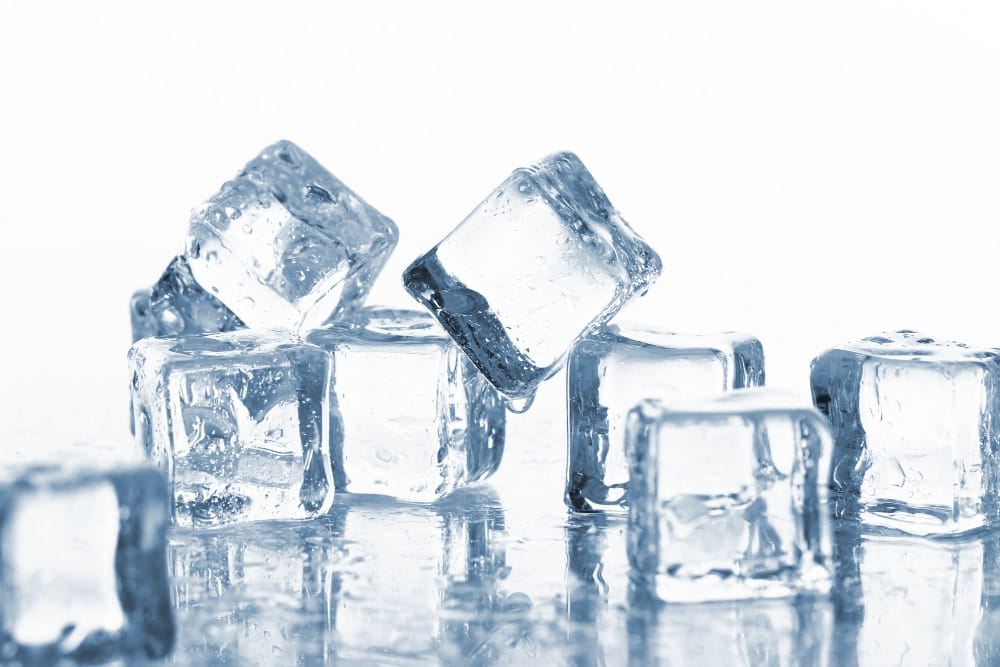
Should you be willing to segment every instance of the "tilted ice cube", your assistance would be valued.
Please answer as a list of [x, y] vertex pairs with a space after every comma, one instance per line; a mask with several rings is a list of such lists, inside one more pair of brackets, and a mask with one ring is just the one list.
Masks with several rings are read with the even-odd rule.
[[192, 215], [186, 255], [195, 279], [250, 327], [309, 328], [354, 309], [364, 298], [395, 245], [398, 235], [396, 225], [356, 195], [297, 145], [284, 140], [266, 148], [237, 175]]
[[826, 351], [812, 362], [811, 380], [814, 403], [830, 419], [835, 437], [832, 483], [835, 489], [858, 498], [861, 520], [868, 525], [895, 529], [916, 534], [952, 534], [977, 529], [996, 520], [999, 469], [997, 455], [1000, 446], [1000, 350], [971, 348], [959, 343], [943, 342], [907, 330], [873, 337]]
[[130, 305], [133, 341], [152, 336], [177, 336], [221, 332], [244, 328], [243, 322], [216, 298], [201, 288], [192, 276], [189, 266], [183, 257], [176, 257], [169, 265], [161, 277], [151, 290], [140, 290], [133, 295]]
[[107, 661], [114, 658], [153, 659], [165, 656], [174, 644], [174, 626], [166, 575], [165, 536], [168, 514], [167, 496], [161, 475], [156, 470], [137, 468], [104, 472], [64, 470], [56, 467], [41, 466], [0, 474], [0, 661], [4, 664], [62, 664], [66, 658], [81, 662]]
[[629, 326], [610, 325], [578, 342], [571, 350], [567, 365], [568, 466], [565, 498], [568, 506], [579, 511], [624, 509], [627, 500], [628, 464], [625, 453], [625, 424], [628, 411], [643, 399], [669, 400], [680, 398], [711, 397], [730, 389], [762, 385], [764, 381], [764, 356], [761, 344], [754, 337], [732, 333], [698, 336], [687, 336]]
[[144, 339], [135, 344], [130, 353], [136, 443], [165, 471], [174, 497], [174, 518], [177, 523], [210, 525], [242, 520], [307, 518], [328, 510], [334, 492], [328, 445], [327, 395], [329, 368], [325, 352], [276, 332], [256, 330], [172, 339]]
[[811, 408], [798, 408], [794, 401], [763, 389], [745, 389], [686, 407], [669, 408], [650, 400], [630, 411], [626, 435], [630, 468], [629, 558], [634, 577], [659, 598], [670, 601], [704, 601], [758, 597], [783, 597], [803, 591], [823, 592], [830, 587], [831, 543], [826, 503], [831, 439], [825, 419]]
[[356, 493], [384, 494], [411, 501], [431, 501], [464, 484], [489, 476], [500, 463], [504, 444], [505, 412], [501, 398], [429, 315], [422, 312], [367, 308], [358, 323], [332, 326], [310, 332], [307, 340], [332, 355], [330, 379], [330, 444], [336, 488]]
[[404, 284], [409, 293], [429, 309], [496, 388], [525, 407], [539, 383], [557, 371], [569, 347], [579, 337], [612, 317], [630, 297], [644, 292], [660, 272], [661, 263], [657, 254], [636, 235], [615, 209], [579, 159], [569, 152], [550, 156], [531, 168], [517, 170], [438, 245], [412, 263], [404, 272]]

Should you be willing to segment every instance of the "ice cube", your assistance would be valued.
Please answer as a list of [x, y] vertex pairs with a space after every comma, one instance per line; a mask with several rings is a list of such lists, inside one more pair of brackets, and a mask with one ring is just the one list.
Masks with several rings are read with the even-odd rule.
[[500, 463], [504, 444], [505, 412], [502, 399], [434, 320], [424, 312], [368, 308], [355, 322], [314, 330], [308, 334], [308, 341], [331, 354], [330, 397], [330, 443], [336, 488], [355, 493], [390, 495], [408, 501], [431, 501], [460, 486], [490, 475]]
[[250, 327], [310, 328], [349, 312], [361, 303], [395, 245], [399, 234], [394, 223], [360, 198], [298, 146], [285, 140], [267, 147], [214, 196], [192, 214], [186, 256], [195, 279]]
[[661, 271], [660, 258], [620, 216], [579, 159], [570, 152], [549, 156], [533, 167], [516, 171], [439, 244], [413, 262], [404, 272], [404, 284], [410, 294], [429, 309], [495, 387], [524, 409], [539, 384], [557, 371], [573, 341], [610, 318], [633, 296], [644, 292]]
[[627, 500], [628, 465], [625, 453], [625, 423], [628, 411], [645, 397], [668, 401], [679, 398], [710, 397], [730, 389], [762, 385], [764, 381], [764, 359], [762, 345], [754, 337], [732, 333], [698, 336], [687, 336], [632, 326], [611, 325], [577, 342], [571, 350], [567, 364], [568, 463], [565, 499], [568, 506], [579, 511], [602, 509], [624, 511]]
[[217, 299], [200, 287], [193, 277], [189, 266], [183, 257], [176, 257], [168, 266], [161, 277], [151, 290], [140, 290], [134, 294], [130, 303], [133, 342], [149, 336], [177, 336], [221, 332], [244, 328], [243, 322]]
[[166, 474], [174, 499], [174, 520], [181, 525], [211, 525], [243, 520], [308, 518], [325, 512], [332, 501], [333, 486], [328, 443], [327, 397], [329, 365], [324, 351], [278, 332], [244, 330], [220, 334], [172, 339], [147, 338], [136, 343], [130, 352], [136, 442]]
[[629, 413], [626, 437], [630, 467], [629, 557], [634, 578], [659, 598], [670, 601], [708, 601], [757, 597], [767, 598], [830, 590], [831, 543], [826, 503], [831, 437], [824, 417], [810, 408], [799, 408], [794, 400], [763, 389], [743, 389], [687, 406], [667, 407], [656, 401], [645, 401]]
[[140, 468], [107, 471], [71, 470], [50, 466], [38, 466], [0, 475], [0, 653], [2, 664], [62, 664], [65, 659], [83, 662], [105, 661], [113, 658], [154, 659], [168, 655], [175, 639], [165, 564], [165, 535], [168, 518], [167, 496], [162, 477], [156, 470]]
[[997, 514], [998, 472], [997, 452], [1000, 448], [1000, 350], [971, 348], [963, 344], [941, 341], [908, 330], [876, 336], [826, 351], [813, 361], [811, 376], [814, 403], [830, 419], [835, 437], [832, 484], [836, 490], [857, 498], [859, 515], [866, 525], [924, 535], [961, 533], [994, 523]]

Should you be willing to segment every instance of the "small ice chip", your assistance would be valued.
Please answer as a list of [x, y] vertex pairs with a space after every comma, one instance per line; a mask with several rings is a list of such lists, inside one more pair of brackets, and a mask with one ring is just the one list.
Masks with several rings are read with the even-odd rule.
[[167, 495], [162, 477], [156, 470], [141, 468], [108, 471], [72, 470], [51, 466], [38, 466], [0, 474], [0, 661], [4, 664], [60, 664], [67, 659], [79, 662], [104, 661], [113, 658], [140, 660], [161, 658], [169, 653], [174, 641], [174, 626], [166, 575], [165, 538], [168, 515]]
[[625, 424], [628, 411], [643, 399], [672, 400], [714, 396], [730, 389], [763, 385], [764, 381], [764, 350], [757, 339], [744, 334], [682, 335], [632, 326], [610, 325], [576, 343], [570, 353], [567, 364], [568, 459], [565, 499], [568, 506], [576, 511], [607, 510], [624, 511], [627, 503], [628, 465], [625, 453]]
[[213, 525], [249, 520], [309, 518], [326, 512], [334, 493], [328, 443], [327, 391], [329, 371], [327, 355], [323, 351], [280, 332], [245, 330], [219, 334], [171, 339], [147, 338], [136, 343], [129, 353], [136, 442], [166, 474], [173, 497], [173, 520], [182, 525]]
[[920, 535], [952, 535], [982, 528], [996, 521], [1000, 441], [1000, 350], [975, 348], [906, 330], [874, 336], [826, 351], [813, 361], [811, 375], [814, 404], [830, 419], [835, 437], [832, 484], [835, 490], [857, 499], [860, 520], [866, 525]]
[[624, 221], [579, 159], [570, 152], [549, 156], [531, 168], [517, 170], [440, 243], [412, 263], [404, 272], [404, 285], [411, 295], [430, 310], [488, 380], [519, 407], [525, 409], [539, 384], [559, 369], [572, 342], [611, 318], [632, 296], [643, 293], [660, 273], [661, 259]]
[[185, 258], [196, 281], [250, 327], [308, 329], [359, 307], [398, 240], [396, 224], [370, 206], [299, 147], [285, 140], [267, 147], [214, 196], [192, 214]]
[[788, 597], [803, 592], [825, 593], [831, 586], [831, 540], [826, 505], [831, 439], [825, 419], [812, 408], [799, 408], [794, 401], [764, 389], [741, 389], [698, 403], [669, 406], [653, 401], [643, 402], [629, 413], [626, 437], [630, 467], [628, 553], [634, 579], [664, 601], [702, 602], [731, 599]]

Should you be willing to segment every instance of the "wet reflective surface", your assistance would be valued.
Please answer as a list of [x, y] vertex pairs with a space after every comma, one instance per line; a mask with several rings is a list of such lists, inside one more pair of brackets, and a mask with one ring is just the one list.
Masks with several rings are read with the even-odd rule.
[[1000, 662], [1000, 538], [990, 535], [948, 541], [862, 535], [849, 523], [835, 523], [838, 570], [835, 592], [826, 599], [660, 606], [629, 586], [624, 517], [568, 514], [561, 503], [564, 456], [559, 438], [560, 414], [554, 406], [550, 414], [512, 418], [512, 439], [544, 433], [534, 448], [510, 446], [503, 469], [492, 482], [454, 494], [435, 506], [410, 505], [377, 498], [340, 494], [329, 516], [308, 522], [263, 524], [211, 531], [174, 531], [169, 556], [180, 635], [170, 664], [351, 664], [574, 665], [992, 665]]

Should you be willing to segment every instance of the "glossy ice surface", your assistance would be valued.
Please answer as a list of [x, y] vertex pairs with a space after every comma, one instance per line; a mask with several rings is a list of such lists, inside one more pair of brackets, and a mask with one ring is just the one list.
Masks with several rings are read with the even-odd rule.
[[328, 443], [328, 416], [326, 412], [329, 370], [326, 353], [279, 332], [268, 333], [257, 330], [173, 339], [144, 339], [135, 344], [129, 354], [136, 442], [166, 474], [174, 500], [174, 520], [179, 524], [215, 525], [239, 520], [300, 519], [323, 513], [330, 506], [334, 490]]
[[630, 470], [629, 555], [635, 577], [657, 598], [677, 602], [782, 597], [804, 592], [825, 592], [830, 586], [831, 550], [826, 500], [832, 439], [824, 418], [810, 408], [799, 408], [794, 401], [763, 389], [746, 389], [681, 407], [646, 400], [629, 413], [626, 438]]
[[[914, 539], [897, 548], [898, 539], [854, 532], [846, 521], [834, 520], [838, 571], [832, 596], [812, 601], [794, 599], [659, 606], [630, 591], [625, 518], [602, 513], [569, 514], [563, 504], [561, 479], [565, 471], [565, 393], [559, 376], [541, 388], [534, 408], [525, 415], [508, 415], [508, 440], [529, 446], [506, 448], [502, 468], [484, 484], [456, 492], [434, 507], [337, 494], [330, 516], [282, 527], [272, 521], [200, 531], [175, 527], [169, 546], [177, 625], [177, 646], [170, 657], [156, 665], [479, 665], [634, 666], [650, 664], [823, 667], [945, 664], [990, 667], [1000, 663], [1000, 538], [993, 531], [935, 543]], [[110, 411], [103, 427], [127, 453], [132, 447], [119, 414]], [[44, 440], [23, 436], [25, 447], [41, 447]], [[83, 424], [87, 414], [75, 413], [72, 418]]]
[[244, 328], [243, 322], [216, 298], [201, 288], [192, 276], [189, 266], [183, 256], [173, 259], [151, 290], [140, 290], [133, 295], [130, 304], [130, 310], [133, 342], [148, 336], [177, 336], [221, 332]]
[[716, 395], [730, 389], [763, 385], [764, 381], [764, 354], [760, 342], [745, 334], [682, 335], [625, 325], [610, 325], [577, 342], [571, 350], [567, 364], [568, 460], [566, 486], [566, 504], [577, 511], [604, 510], [625, 512], [629, 474], [625, 450], [625, 422], [629, 410], [644, 399], [656, 399], [668, 402], [673, 399]]
[[161, 474], [151, 469], [123, 469], [110, 472], [73, 471], [48, 466], [0, 472], [0, 661], [4, 664], [54, 664], [64, 657], [86, 663], [118, 658], [142, 659], [164, 657], [174, 642], [174, 626], [166, 574], [165, 537], [168, 520], [168, 498]]
[[351, 323], [331, 326], [310, 332], [307, 340], [330, 354], [329, 424], [333, 471], [337, 489], [357, 493], [390, 495], [408, 501], [432, 501], [459, 486], [486, 477], [498, 468], [503, 451], [506, 414], [503, 400], [429, 314], [422, 311], [367, 309]]
[[815, 405], [830, 419], [836, 439], [833, 466], [833, 487], [857, 497], [861, 520], [871, 526], [919, 534], [953, 534], [981, 528], [997, 518], [1000, 435], [1000, 350], [976, 349], [957, 343], [942, 341], [906, 330], [868, 338], [825, 352], [812, 362], [811, 383]]
[[398, 235], [395, 223], [370, 206], [299, 147], [285, 140], [267, 147], [214, 196], [192, 213], [186, 256], [196, 281], [251, 327], [310, 328], [359, 306], [395, 245]]
[[631, 296], [643, 293], [660, 273], [661, 263], [656, 253], [626, 224], [579, 159], [569, 152], [550, 156], [528, 169], [518, 169], [439, 244], [412, 263], [404, 273], [404, 284], [409, 293], [429, 309], [484, 374], [506, 396], [524, 401], [533, 395], [539, 383], [557, 371], [570, 345], [580, 336], [611, 318]]

